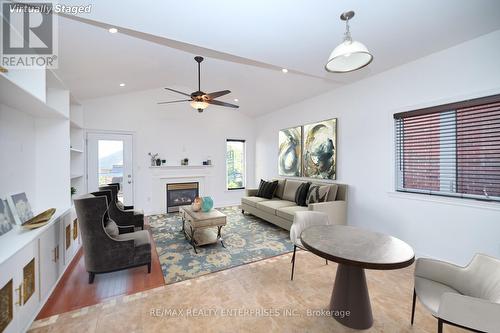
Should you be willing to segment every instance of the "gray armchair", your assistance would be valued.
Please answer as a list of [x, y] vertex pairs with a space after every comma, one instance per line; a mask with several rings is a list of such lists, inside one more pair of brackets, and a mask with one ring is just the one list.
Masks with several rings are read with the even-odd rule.
[[[116, 201], [116, 202], [119, 207], [120, 208], [124, 210], [133, 210], [134, 208], [134, 206], [125, 206], [123, 203], [118, 200], [118, 196], [117, 195], [115, 199]], [[106, 185], [109, 186], [116, 186], [117, 188], [117, 192], [119, 192], [121, 185], [121, 183], [110, 183]]]
[[106, 196], [96, 196], [92, 194], [87, 194], [74, 199], [75, 208], [81, 231], [86, 270], [89, 274], [89, 284], [93, 283], [96, 274], [110, 272], [145, 265], [148, 267], [148, 274], [151, 270], [151, 245], [148, 231], [126, 232], [131, 230], [132, 226], [117, 226], [115, 222], [108, 218], [108, 201]]
[[130, 210], [124, 210], [117, 204], [118, 200], [118, 187], [115, 185], [106, 185], [108, 186], [99, 187], [99, 191], [111, 191], [112, 195], [112, 200], [109, 206], [109, 215], [112, 219], [116, 221], [120, 220], [129, 225], [133, 225], [142, 229], [143, 231], [144, 227], [144, 215], [142, 212]]
[[415, 282], [411, 321], [412, 325], [414, 320], [415, 304], [417, 297], [421, 303], [432, 315], [438, 319], [438, 332], [442, 332], [444, 324], [452, 325], [478, 332], [500, 332], [500, 260], [483, 254], [476, 254], [470, 263], [464, 267], [454, 265], [446, 262], [423, 258], [416, 259]]

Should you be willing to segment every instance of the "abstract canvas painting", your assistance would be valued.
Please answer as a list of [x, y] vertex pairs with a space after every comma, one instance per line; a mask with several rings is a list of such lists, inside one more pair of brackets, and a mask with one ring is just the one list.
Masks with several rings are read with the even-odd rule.
[[11, 221], [9, 209], [6, 202], [1, 199], [0, 200], [0, 236], [8, 232], [13, 229], [12, 221]]
[[336, 178], [336, 119], [331, 119], [316, 123], [304, 125], [303, 161], [303, 176], [311, 178], [328, 179], [332, 180]]
[[302, 169], [301, 161], [302, 147], [302, 127], [299, 126], [282, 130], [279, 131], [279, 147], [278, 166], [279, 176], [285, 176], [300, 177]]

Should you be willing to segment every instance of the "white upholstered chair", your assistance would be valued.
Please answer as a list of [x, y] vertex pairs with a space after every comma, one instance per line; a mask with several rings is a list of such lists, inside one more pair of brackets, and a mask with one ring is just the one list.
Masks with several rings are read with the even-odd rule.
[[432, 315], [438, 319], [438, 333], [442, 332], [443, 324], [448, 324], [464, 328], [476, 332], [500, 332], [500, 260], [483, 254], [476, 254], [472, 260], [467, 266], [463, 267], [436, 260], [421, 258], [417, 259], [415, 271], [415, 283], [412, 309], [411, 324], [413, 324], [415, 309], [416, 297]]
[[[327, 225], [331, 224], [329, 217], [326, 213], [314, 211], [300, 211], [295, 213], [293, 223], [290, 230], [290, 238], [294, 245], [294, 250], [291, 262], [292, 264], [291, 280], [293, 280], [296, 255], [296, 250], [298, 246], [301, 249], [306, 250], [303, 246], [301, 242], [300, 236], [303, 230], [309, 227], [319, 225]], [[326, 260], [326, 264], [328, 264], [328, 260]]]

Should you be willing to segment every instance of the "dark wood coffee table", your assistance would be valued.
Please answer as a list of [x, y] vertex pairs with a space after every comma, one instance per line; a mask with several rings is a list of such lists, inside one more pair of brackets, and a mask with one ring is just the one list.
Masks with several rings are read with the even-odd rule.
[[[336, 276], [330, 302], [331, 315], [339, 322], [348, 327], [355, 329], [369, 329], [373, 323], [373, 318], [364, 269], [388, 270], [404, 268], [414, 263], [414, 253], [412, 248], [401, 240], [391, 236], [351, 226], [337, 225], [328, 225], [326, 226], [313, 226], [304, 230], [301, 235], [301, 242], [307, 250], [321, 257], [338, 263]], [[349, 315], [340, 316], [336, 315], [341, 311], [349, 311]]]

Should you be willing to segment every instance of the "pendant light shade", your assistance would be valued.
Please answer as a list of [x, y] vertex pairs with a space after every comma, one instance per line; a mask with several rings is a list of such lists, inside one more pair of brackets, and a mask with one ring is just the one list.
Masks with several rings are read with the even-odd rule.
[[209, 104], [207, 102], [201, 101], [191, 101], [190, 103], [193, 108], [199, 110], [203, 110], [208, 107]]
[[357, 41], [352, 40], [349, 28], [349, 20], [355, 15], [352, 10], [341, 15], [342, 20], [346, 21], [346, 29], [344, 41], [333, 50], [325, 67], [328, 72], [341, 73], [350, 72], [367, 66], [374, 58], [365, 45]]

